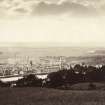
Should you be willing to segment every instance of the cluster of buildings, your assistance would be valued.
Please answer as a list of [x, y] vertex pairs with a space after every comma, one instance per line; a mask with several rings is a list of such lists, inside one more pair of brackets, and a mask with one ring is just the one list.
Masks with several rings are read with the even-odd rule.
[[[63, 56], [43, 56], [45, 57], [41, 57], [37, 58], [40, 59], [36, 62], [35, 60], [28, 57], [27, 58], [29, 59], [24, 59], [20, 57], [19, 56], [17, 60], [17, 58], [14, 60], [15, 59], [11, 60], [10, 59], [8, 60], [13, 62], [11, 63], [12, 62], [4, 63], [0, 63], [0, 77], [5, 76], [13, 76], [20, 75], [35, 74], [42, 74], [47, 73], [54, 72], [64, 69], [70, 69], [72, 66], [72, 68], [74, 67], [76, 63], [72, 64], [72, 62], [68, 61], [67, 57]], [[94, 65], [97, 67], [101, 67], [103, 65]], [[87, 64], [86, 66], [88, 66]], [[83, 67], [83, 64], [82, 65]]]
[[48, 73], [53, 72], [60, 70], [64, 68], [69, 69], [70, 67], [70, 66], [68, 63], [67, 65], [66, 58], [65, 56], [46, 56], [44, 57], [39, 57], [39, 61], [38, 62], [34, 62], [33, 60], [28, 59], [27, 63], [21, 63], [16, 61], [15, 63], [10, 63], [0, 64], [0, 76], [16, 75], [21, 75], [30, 74], [34, 73], [32, 74]]

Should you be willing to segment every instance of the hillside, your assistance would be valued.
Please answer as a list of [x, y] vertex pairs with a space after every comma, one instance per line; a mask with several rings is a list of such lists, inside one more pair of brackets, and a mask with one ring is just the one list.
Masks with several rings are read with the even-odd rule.
[[38, 48], [34, 47], [1, 47], [0, 50], [0, 63], [12, 63], [19, 62], [17, 63], [27, 62], [27, 58], [28, 60], [32, 60], [34, 63], [38, 61], [39, 59], [39, 57], [54, 56], [63, 56], [65, 57], [67, 62], [70, 63], [81, 63], [83, 62], [87, 64], [94, 64], [92, 65], [101, 64], [105, 64], [105, 48], [93, 48], [89, 47], [91, 48], [85, 47], [87, 48], [83, 47], [42, 47]]
[[71, 64], [73, 64], [84, 63], [88, 65], [98, 65], [96, 64], [101, 65], [101, 64], [104, 65], [105, 63], [105, 55], [95, 55], [91, 56], [86, 56], [74, 57], [70, 57], [66, 60]]
[[0, 104], [3, 105], [104, 105], [105, 103], [105, 92], [103, 91], [79, 91], [63, 90], [52, 89], [38, 88], [1, 88], [0, 91]]

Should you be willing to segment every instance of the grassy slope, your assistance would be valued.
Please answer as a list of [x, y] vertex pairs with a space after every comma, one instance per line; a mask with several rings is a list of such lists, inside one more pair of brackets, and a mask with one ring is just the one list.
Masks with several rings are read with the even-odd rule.
[[0, 88], [0, 105], [105, 105], [105, 92], [103, 91], [78, 91], [62, 90], [47, 89], [41, 88], [43, 89], [39, 88]]
[[[84, 82], [86, 83], [78, 83], [71, 86], [70, 89], [77, 90], [88, 90], [89, 86], [90, 83], [86, 82], [88, 83]], [[92, 83], [96, 86], [96, 90], [105, 90], [105, 83], [94, 82]]]

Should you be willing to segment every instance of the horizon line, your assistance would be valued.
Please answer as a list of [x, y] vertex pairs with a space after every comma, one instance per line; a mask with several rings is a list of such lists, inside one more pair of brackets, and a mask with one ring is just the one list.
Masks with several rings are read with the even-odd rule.
[[79, 43], [65, 42], [0, 42], [0, 47], [100, 47], [105, 48], [104, 44], [105, 42], [97, 43], [99, 42], [83, 42]]

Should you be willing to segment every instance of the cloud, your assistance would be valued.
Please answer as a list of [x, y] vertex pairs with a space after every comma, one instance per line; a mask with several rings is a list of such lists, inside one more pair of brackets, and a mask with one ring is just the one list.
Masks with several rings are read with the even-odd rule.
[[15, 11], [21, 13], [26, 13], [28, 11], [26, 9], [22, 8], [16, 8]]
[[32, 9], [32, 14], [35, 15], [52, 15], [67, 14], [65, 13], [72, 15], [87, 15], [85, 16], [89, 15], [93, 15], [97, 14], [97, 12], [95, 8], [91, 6], [87, 6], [77, 3], [65, 1], [66, 2], [59, 3], [61, 4], [56, 3], [52, 3], [50, 4], [43, 2], [38, 3], [37, 6], [33, 6]]
[[4, 14], [8, 16], [12, 15], [16, 15], [16, 14], [20, 15], [24, 16], [22, 15], [26, 15], [28, 14], [30, 16], [44, 16], [49, 15], [58, 16], [62, 14], [66, 14], [72, 16], [72, 15], [75, 16], [95, 16], [100, 14], [100, 13], [104, 14], [104, 10], [105, 10], [104, 8], [105, 2], [101, 0], [100, 1], [100, 2], [96, 0], [90, 1], [92, 0], [83, 0], [85, 1], [81, 0], [0, 0], [0, 14]]

